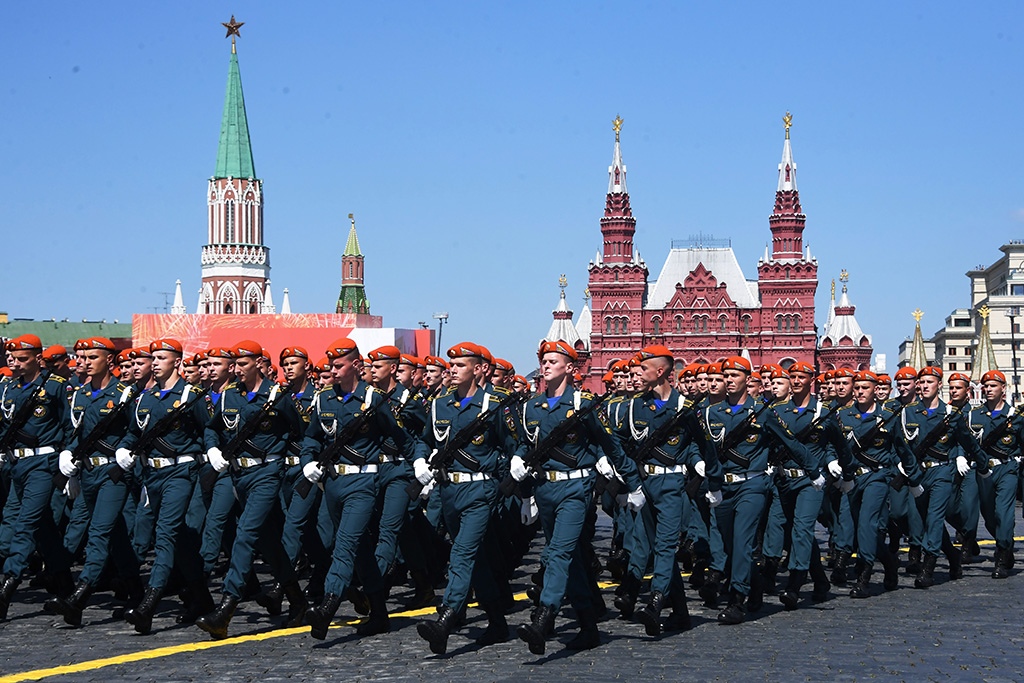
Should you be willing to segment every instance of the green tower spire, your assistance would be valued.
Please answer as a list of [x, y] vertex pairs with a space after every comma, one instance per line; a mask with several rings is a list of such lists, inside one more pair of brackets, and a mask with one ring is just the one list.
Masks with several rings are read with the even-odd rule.
[[364, 258], [361, 252], [356, 231], [354, 214], [349, 213], [351, 225], [342, 259], [342, 284], [336, 308], [337, 313], [369, 314], [369, 304], [365, 293], [363, 268], [364, 264]]
[[256, 178], [237, 56], [233, 40], [217, 158], [216, 170], [213, 178]]

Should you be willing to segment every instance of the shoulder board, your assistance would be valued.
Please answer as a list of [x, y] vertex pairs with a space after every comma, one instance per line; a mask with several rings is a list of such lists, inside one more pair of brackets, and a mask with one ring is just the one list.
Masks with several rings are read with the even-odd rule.
[[203, 387], [199, 385], [195, 384], [188, 384], [192, 389], [192, 391], [197, 393], [203, 391]]
[[60, 384], [66, 383], [68, 381], [59, 375], [51, 374], [47, 379], [47, 381], [54, 381]]
[[449, 395], [455, 391], [455, 387], [454, 386], [450, 386], [446, 388], [444, 392], [443, 392], [437, 396], [438, 398], [443, 397], [445, 397]]
[[378, 394], [386, 398], [386, 397], [383, 391], [371, 385], [370, 388], [374, 394]]
[[581, 398], [585, 400], [593, 400], [596, 398], [594, 394], [588, 391], [581, 391]]
[[222, 391], [226, 391], [230, 389], [236, 389], [238, 386], [237, 382], [231, 382], [226, 385]]
[[777, 400], [769, 404], [770, 409], [771, 408], [775, 408], [779, 406], [783, 405], [789, 400]]
[[499, 395], [503, 398], [511, 395], [511, 391], [506, 388], [494, 385], [492, 385], [492, 394]]
[[119, 392], [123, 392], [129, 388], [129, 385], [123, 384], [125, 383], [118, 382], [116, 386], [116, 390]]

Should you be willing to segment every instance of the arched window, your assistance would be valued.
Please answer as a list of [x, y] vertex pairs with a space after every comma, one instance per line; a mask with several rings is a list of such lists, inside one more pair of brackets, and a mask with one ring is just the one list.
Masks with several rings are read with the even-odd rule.
[[660, 329], [661, 319], [657, 317], [652, 319], [652, 333], [656, 335], [660, 333]]
[[236, 224], [235, 207], [235, 203], [232, 199], [225, 202], [225, 238], [226, 242], [231, 243], [235, 241], [235, 228]]
[[723, 332], [727, 330], [727, 317], [723, 316], [719, 318], [719, 322], [720, 324], [719, 329]]
[[777, 319], [777, 331], [781, 332], [784, 331], [784, 325], [785, 323], [784, 316], [779, 315]]
[[745, 333], [750, 333], [750, 326], [751, 320], [750, 316], [742, 316], [742, 331]]
[[621, 332], [624, 334], [628, 333], [629, 323], [629, 319], [627, 318], [623, 318], [621, 322], [622, 326]]
[[605, 334], [612, 334], [612, 318], [608, 317], [605, 320]]
[[682, 316], [675, 316], [675, 332], [683, 332], [683, 320]]

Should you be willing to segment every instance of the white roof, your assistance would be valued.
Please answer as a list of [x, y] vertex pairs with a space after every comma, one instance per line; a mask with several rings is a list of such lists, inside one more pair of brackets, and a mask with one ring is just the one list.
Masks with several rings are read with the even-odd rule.
[[544, 340], [549, 341], [557, 341], [561, 340], [566, 342], [573, 346], [581, 339], [575, 327], [572, 322], [572, 312], [567, 307], [564, 290], [561, 292], [558, 307], [552, 312], [556, 314], [551, 326]]
[[782, 159], [778, 167], [779, 173], [778, 191], [797, 191], [796, 174], [796, 164], [793, 159], [790, 141], [787, 134], [784, 144]]
[[609, 166], [609, 181], [608, 194], [620, 193], [624, 193], [628, 192], [626, 184], [626, 167], [622, 160], [619, 141], [616, 140], [613, 153], [613, 161], [611, 166]]
[[575, 327], [577, 334], [584, 344], [584, 348], [589, 351], [590, 347], [590, 338], [592, 330], [592, 316], [589, 304], [585, 303]]
[[[847, 337], [857, 346], [861, 345], [862, 340], [866, 338], [870, 345], [871, 337], [865, 334], [853, 315], [835, 313], [827, 327], [822, 340], [829, 339], [833, 345], [838, 345], [842, 338]], [[850, 302], [844, 285], [840, 299], [835, 305], [835, 310], [853, 306]]]
[[741, 308], [752, 308], [760, 306], [757, 282], [746, 280], [731, 247], [721, 248], [694, 247], [692, 248], [674, 248], [670, 250], [666, 261], [657, 279], [651, 287], [647, 305], [648, 309], [663, 309], [675, 293], [676, 283], [684, 284], [687, 276], [701, 263], [708, 269], [720, 284], [727, 283], [726, 290], [733, 301]]

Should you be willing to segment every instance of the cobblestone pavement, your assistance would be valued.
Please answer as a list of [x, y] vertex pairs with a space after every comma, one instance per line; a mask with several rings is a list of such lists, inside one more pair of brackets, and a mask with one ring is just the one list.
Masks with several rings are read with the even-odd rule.
[[[95, 597], [85, 613], [85, 627], [73, 630], [41, 610], [45, 595], [41, 590], [19, 590], [8, 621], [0, 625], [0, 681], [40, 680], [65, 681], [242, 681], [431, 680], [435, 681], [634, 680], [850, 681], [859, 680], [960, 681], [1024, 681], [1024, 577], [1017, 568], [1009, 580], [991, 580], [991, 544], [982, 543], [984, 562], [965, 565], [965, 579], [950, 583], [940, 559], [937, 585], [926, 591], [912, 589], [912, 577], [902, 576], [899, 591], [882, 593], [880, 571], [873, 598], [854, 601], [836, 589], [829, 601], [784, 613], [774, 597], [766, 597], [765, 609], [742, 625], [722, 627], [691, 592], [692, 630], [655, 639], [645, 636], [640, 625], [611, 618], [601, 624], [603, 643], [599, 649], [571, 654], [560, 645], [576, 631], [569, 609], [558, 618], [556, 637], [543, 657], [532, 656], [519, 640], [477, 649], [471, 639], [481, 633], [485, 622], [481, 612], [470, 610], [468, 625], [451, 637], [448, 656], [434, 657], [416, 634], [415, 621], [432, 615], [432, 610], [393, 613], [391, 634], [359, 639], [345, 622], [357, 618], [345, 602], [326, 643], [311, 640], [306, 629], [277, 629], [256, 603], [243, 603], [230, 626], [231, 639], [214, 643], [196, 628], [174, 625], [175, 601], [164, 601], [150, 637], [137, 636], [126, 622], [113, 619], [105, 596]], [[524, 594], [509, 617], [511, 627], [529, 620]], [[529, 576], [524, 571], [516, 581], [522, 591]], [[1018, 515], [1017, 534], [1024, 537], [1024, 525]], [[611, 589], [606, 589], [606, 601], [611, 605]]]

